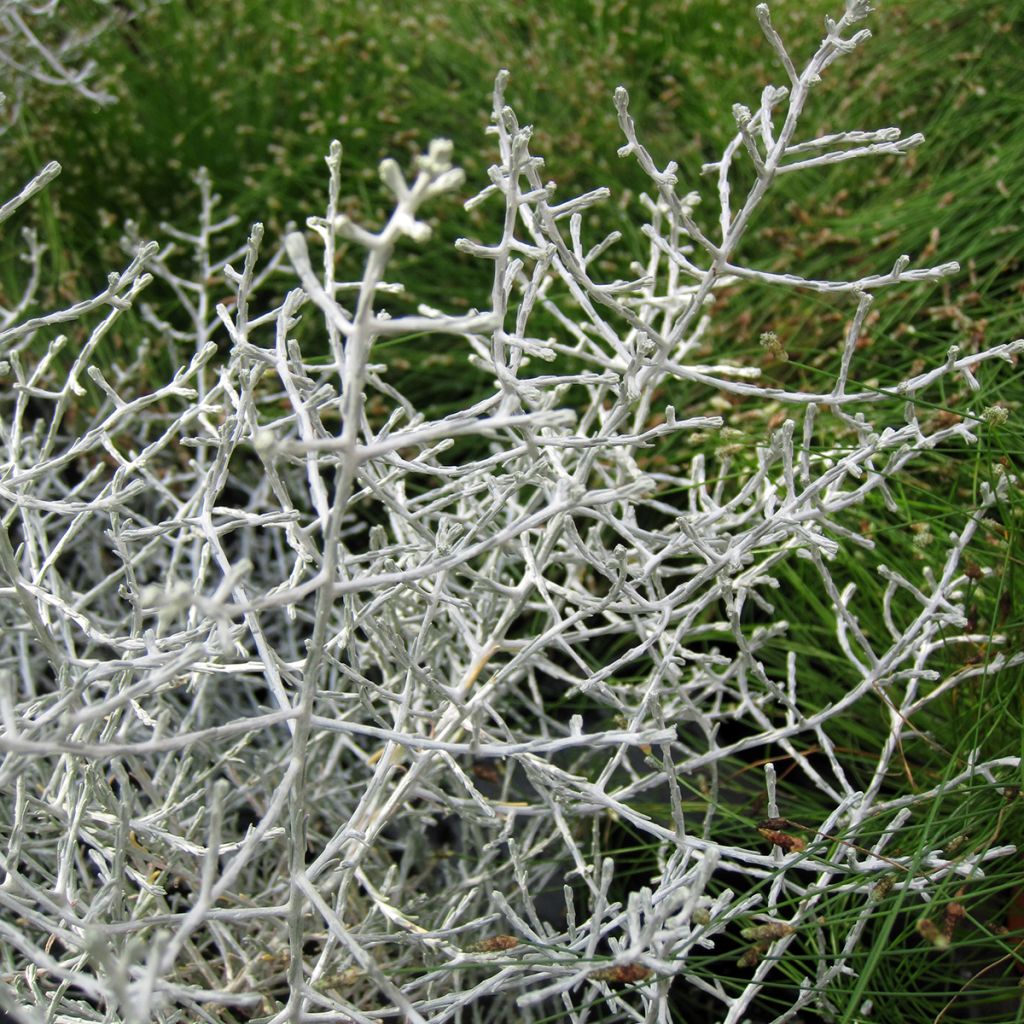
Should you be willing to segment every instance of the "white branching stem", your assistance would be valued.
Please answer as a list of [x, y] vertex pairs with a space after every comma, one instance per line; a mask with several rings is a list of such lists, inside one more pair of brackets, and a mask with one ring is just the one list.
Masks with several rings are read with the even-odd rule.
[[[32, 89], [40, 87], [69, 89], [85, 101], [103, 105], [113, 103], [115, 98], [109, 91], [94, 84], [98, 70], [95, 61], [81, 57], [91, 42], [111, 27], [115, 20], [108, 4], [95, 0], [95, 17], [84, 20], [85, 28], [68, 29], [67, 9], [72, 5], [60, 0], [0, 0], [0, 87], [5, 95], [1, 132], [17, 121]], [[115, 13], [123, 18], [132, 14], [129, 4], [122, 4]]]
[[[272, 248], [257, 224], [242, 242], [203, 172], [197, 228], [164, 227], [163, 247], [126, 232], [127, 267], [94, 296], [50, 312], [37, 310], [42, 246], [26, 235], [27, 283], [0, 319], [0, 793], [0, 998], [50, 1019], [312, 1021], [408, 1021], [584, 1019], [598, 993], [611, 1020], [667, 1021], [674, 982], [685, 983], [730, 1023], [748, 1019], [785, 960], [810, 964], [780, 1022], [811, 1006], [827, 1014], [873, 913], [880, 876], [923, 905], [946, 879], [975, 879], [1014, 848], [997, 839], [962, 850], [899, 851], [891, 840], [941, 794], [1010, 777], [1017, 758], [950, 757], [949, 778], [927, 789], [900, 788], [906, 745], [936, 745], [921, 720], [964, 681], [1024, 663], [1000, 636], [981, 636], [964, 610], [968, 553], [983, 522], [1016, 483], [1005, 473], [954, 533], [922, 550], [919, 574], [875, 565], [884, 595], [878, 616], [865, 617], [850, 560], [881, 557], [850, 516], [874, 496], [893, 509], [896, 478], [940, 445], [975, 443], [992, 410], [934, 423], [917, 415], [937, 384], [957, 382], [972, 396], [997, 363], [1017, 360], [1024, 342], [960, 353], [906, 380], [859, 381], [858, 346], [887, 287], [948, 277], [956, 264], [911, 269], [907, 258], [853, 281], [809, 279], [745, 265], [744, 234], [779, 175], [917, 146], [893, 127], [797, 138], [809, 92], [834, 61], [865, 41], [866, 2], [851, 0], [801, 71], [762, 4], [757, 16], [786, 78], [751, 108], [735, 106], [736, 134], [712, 165], [719, 208], [705, 219], [672, 163], [661, 171], [641, 141], [622, 88], [614, 98], [626, 145], [652, 182], [640, 204], [649, 251], [624, 280], [601, 276], [619, 235], [584, 240], [586, 220], [609, 190], [557, 200], [497, 78], [492, 119], [500, 156], [472, 206], [494, 203], [501, 221], [494, 238], [458, 244], [494, 267], [487, 308], [454, 315], [413, 307], [393, 273], [395, 245], [430, 234], [421, 209], [463, 186], [448, 143], [435, 140], [407, 180], [393, 160], [379, 168], [395, 208], [377, 233], [340, 214], [342, 147], [330, 147], [327, 211]], [[709, 307], [717, 289], [738, 284], [819, 291], [851, 304], [832, 381], [811, 391], [764, 385], [759, 367], [713, 349]], [[422, 409], [400, 386], [397, 345], [426, 373], [456, 374], [463, 361], [494, 384], [448, 416]], [[797, 575], [829, 617], [831, 692], [775, 595]], [[778, 402], [784, 413], [766, 433], [738, 434], [719, 413], [724, 395]], [[837, 733], [867, 708], [881, 725], [870, 763], [847, 764]], [[768, 821], [738, 826], [753, 765], [767, 755], [792, 769], [763, 768]], [[102, 343], [129, 310], [148, 332], [123, 363], [101, 359]], [[706, 967], [716, 948], [739, 937], [751, 943], [731, 984]], [[46, 186], [59, 169], [52, 164], [0, 209], [0, 221]], [[985, 642], [987, 661], [949, 668], [948, 651]], [[615, 864], [625, 836], [644, 847], [631, 877]], [[340, 277], [353, 252], [365, 254], [360, 273]], [[755, 184], [734, 197], [739, 162]], [[784, 340], [769, 336], [765, 352], [784, 359]]]

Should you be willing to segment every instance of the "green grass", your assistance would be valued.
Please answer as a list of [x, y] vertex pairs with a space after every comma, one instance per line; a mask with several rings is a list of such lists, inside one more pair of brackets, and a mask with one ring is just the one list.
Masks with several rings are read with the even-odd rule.
[[[632, 217], [643, 180], [633, 162], [620, 160], [611, 90], [625, 83], [639, 130], [659, 164], [676, 158], [694, 188], [700, 163], [715, 156], [730, 132], [732, 102], [751, 102], [776, 70], [747, 3], [711, 0], [633, 4], [583, 0], [476, 3], [423, 0], [408, 17], [393, 3], [230, 1], [163, 5], [104, 43], [101, 58], [121, 103], [92, 111], [64, 94], [43, 95], [5, 141], [2, 193], [11, 194], [45, 159], [60, 159], [65, 174], [14, 223], [36, 223], [48, 245], [49, 303], [98, 286], [122, 260], [117, 244], [126, 217], [136, 218], [143, 236], [158, 236], [162, 220], [188, 227], [195, 215], [194, 169], [208, 166], [225, 209], [266, 222], [271, 236], [321, 210], [327, 190], [323, 157], [333, 136], [344, 143], [343, 208], [380, 223], [385, 207], [376, 167], [384, 155], [406, 159], [434, 136], [452, 137], [472, 195], [492, 158], [488, 121], [493, 74], [504, 65], [513, 71], [508, 97], [523, 121], [537, 124], [533, 150], [544, 154], [561, 196], [608, 184], [615, 195], [592, 229], [620, 228], [625, 242], [610, 256], [609, 274], [643, 251]], [[785, 180], [748, 237], [744, 259], [770, 270], [853, 277], [886, 269], [905, 251], [917, 265], [957, 258], [965, 269], [946, 285], [888, 290], [877, 301], [856, 369], [858, 386], [885, 388], [941, 359], [951, 343], [967, 352], [1024, 335], [1024, 79], [1019, 69], [1024, 2], [886, 2], [872, 21], [877, 38], [831, 72], [805, 119], [823, 131], [897, 125], [929, 136], [925, 146], [905, 159], [851, 163]], [[985, 877], [944, 882], [931, 909], [900, 887], [882, 895], [850, 963], [854, 974], [836, 979], [827, 995], [840, 1022], [1021, 1021], [1022, 933], [1007, 933], [1007, 908], [1022, 885], [1018, 859], [989, 864]], [[836, 574], [857, 583], [864, 632], [884, 636], [877, 561], [916, 579], [949, 530], [960, 530], [981, 489], [1002, 471], [1023, 475], [1020, 368], [988, 363], [979, 370], [979, 396], [952, 379], [921, 398], [932, 418], [999, 403], [1011, 412], [1006, 425], [982, 427], [976, 447], [937, 451], [900, 480], [895, 514], [874, 498], [843, 524], [875, 540], [880, 554], [845, 553]], [[722, 294], [708, 351], [761, 365], [770, 381], [824, 389], [834, 378], [847, 309], [826, 298], [751, 288]], [[1024, 754], [1023, 673], [977, 675], [924, 710], [890, 793], [928, 792], [962, 769], [973, 751], [983, 758]], [[1024, 643], [1024, 504], [1019, 483], [980, 528], [966, 561], [993, 572], [972, 582], [965, 601], [977, 631]], [[979, 780], [921, 803], [897, 841], [904, 853], [925, 854], [965, 835], [965, 853], [996, 842], [1024, 842], [1024, 802]], [[425, 251], [403, 250], [393, 270], [418, 300], [451, 308], [483, 303], [489, 270], [450, 250], [454, 237], [493, 237], [490, 207], [470, 215], [452, 203], [432, 207], [436, 238]], [[778, 615], [794, 624], [786, 648], [810, 656], [800, 687], [823, 706], [850, 686], [831, 650], [835, 618], [808, 565], [786, 565], [775, 601]], [[445, 410], [480, 382], [445, 351], [412, 338], [387, 343], [387, 359], [404, 364], [399, 385], [423, 405]], [[798, 936], [758, 1003], [756, 1020], [769, 1020], [816, 964], [811, 930]], [[730, 781], [739, 801], [714, 838], [749, 842], [762, 788], [761, 766], [739, 762]], [[851, 775], [867, 777], [888, 708], [880, 697], [874, 714], [844, 722], [841, 743]], [[837, 2], [778, 3], [773, 20], [796, 54], [809, 52], [819, 35], [820, 16]], [[651, 874], [655, 853], [623, 827], [603, 837], [621, 863], [623, 894]], [[837, 889], [820, 903], [822, 942], [837, 949], [863, 903]], [[747, 400], [731, 402], [725, 416], [749, 454], [766, 436], [774, 411]], [[822, 811], [777, 750], [763, 751], [777, 762], [785, 815], [816, 823]], [[744, 944], [694, 955], [690, 968], [739, 989], [751, 972], [735, 966]], [[939, 949], [918, 930], [924, 916], [942, 929], [950, 904], [965, 908], [948, 949]], [[15, 231], [7, 231], [0, 252], [0, 284], [10, 296], [21, 273]], [[950, 644], [943, 667], [986, 663], [987, 644], [968, 650]], [[791, 357], [787, 363], [768, 363], [757, 338], [774, 329]], [[706, 394], [686, 389], [663, 396], [686, 412], [705, 411]], [[703, 1004], [685, 992], [674, 996], [677, 1021], [695, 1022]], [[126, 317], [119, 344], [130, 348], [138, 322]], [[659, 453], [668, 465], [692, 455], [682, 448]], [[430, 359], [448, 359], [443, 376], [431, 371]], [[100, 361], [120, 358], [115, 337]]]

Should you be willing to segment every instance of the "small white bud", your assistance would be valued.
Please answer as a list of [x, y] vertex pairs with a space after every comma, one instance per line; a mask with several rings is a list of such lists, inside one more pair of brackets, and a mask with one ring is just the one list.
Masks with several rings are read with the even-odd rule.
[[276, 438], [272, 430], [267, 428], [263, 428], [257, 431], [253, 439], [253, 446], [258, 454], [265, 456], [270, 454], [276, 447]]

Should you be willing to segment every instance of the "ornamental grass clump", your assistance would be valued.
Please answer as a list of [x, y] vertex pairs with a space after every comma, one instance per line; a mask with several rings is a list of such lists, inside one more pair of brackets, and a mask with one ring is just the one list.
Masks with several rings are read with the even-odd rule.
[[[207, 176], [199, 175], [200, 223], [163, 246], [126, 237], [131, 257], [100, 294], [56, 311], [35, 313], [36, 272], [2, 320], [0, 631], [0, 998], [42, 1020], [177, 1021], [667, 1021], [676, 1013], [723, 1021], [842, 1017], [862, 1006], [855, 964], [886, 899], [943, 933], [949, 892], [965, 890], [1016, 849], [996, 830], [940, 850], [920, 839], [940, 800], [1008, 785], [1020, 758], [950, 754], [939, 782], [914, 777], [906, 750], [937, 744], [919, 723], [960, 687], [1024, 663], [1024, 654], [970, 625], [963, 593], [992, 572], [964, 558], [983, 522], [1018, 483], [1006, 472], [910, 572], [884, 565], [857, 517], [937, 447], [973, 444], [993, 414], [980, 407], [940, 422], [929, 415], [944, 385], [968, 386], [1024, 349], [1020, 340], [961, 354], [907, 379], [858, 384], [857, 354], [878, 291], [955, 275], [956, 263], [911, 268], [908, 258], [858, 281], [808, 279], [747, 266], [741, 241], [780, 177], [917, 147], [896, 128], [817, 135], [800, 130], [807, 98], [831, 64], [867, 40], [865, 0], [850, 0], [801, 71], [760, 4], [756, 13], [785, 75], [753, 107], [735, 106], [736, 136], [706, 173], [718, 188], [712, 216], [644, 146], [624, 88], [614, 97], [627, 157], [651, 179], [642, 203], [649, 253], [628, 278], [607, 280], [601, 269], [618, 236], [587, 238], [589, 215], [609, 191], [559, 198], [506, 98], [507, 73], [495, 82], [492, 128], [500, 156], [469, 206], [490, 212], [495, 231], [458, 249], [494, 266], [486, 305], [456, 316], [417, 304], [388, 273], [395, 248], [430, 234], [420, 211], [464, 187], [449, 144], [435, 140], [407, 174], [389, 159], [379, 169], [395, 205], [378, 231], [339, 212], [342, 147], [330, 149], [328, 209], [273, 247], [257, 223], [239, 249]], [[846, 305], [835, 379], [819, 390], [765, 383], [763, 368], [712, 350], [711, 314], [744, 286], [812, 290]], [[481, 387], [454, 413], [416, 406], [390, 353], [419, 340], [468, 365]], [[797, 578], [832, 630], [814, 646], [774, 605]], [[728, 405], [740, 399], [784, 410], [778, 421], [724, 435]], [[865, 628], [856, 579], [866, 571], [884, 580], [880, 630]], [[874, 749], [852, 751], [850, 721], [878, 721]], [[52, 164], [0, 212], [7, 217], [60, 171]], [[100, 364], [101, 345], [131, 335], [120, 362]], [[792, 366], [775, 334], [762, 342], [775, 368]], [[949, 651], [985, 643], [986, 659], [955, 662]]]

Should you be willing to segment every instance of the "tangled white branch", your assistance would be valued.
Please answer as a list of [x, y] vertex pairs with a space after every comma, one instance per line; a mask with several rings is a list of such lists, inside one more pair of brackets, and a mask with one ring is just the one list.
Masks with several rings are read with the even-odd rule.
[[[428, 235], [421, 207], [463, 186], [447, 142], [434, 141], [408, 181], [392, 160], [380, 166], [395, 207], [379, 232], [340, 214], [341, 146], [330, 150], [328, 209], [267, 256], [260, 224], [241, 248], [218, 256], [234, 229], [202, 175], [200, 225], [164, 246], [135, 246], [127, 267], [96, 297], [34, 318], [40, 255], [22, 298], [3, 313], [0, 492], [0, 999], [58, 1021], [404, 1021], [586, 1019], [597, 995], [616, 1020], [665, 1021], [674, 982], [701, 990], [730, 1024], [745, 1020], [789, 945], [805, 940], [821, 954], [779, 1021], [812, 1004], [825, 1008], [870, 915], [881, 871], [921, 897], [949, 873], [976, 874], [1011, 847], [921, 859], [890, 851], [891, 839], [929, 794], [893, 795], [886, 780], [920, 709], [975, 673], [1022, 663], [1019, 652], [942, 674], [942, 647], [973, 640], [962, 603], [964, 553], [997, 494], [991, 491], [920, 579], [885, 569], [887, 636], [865, 633], [837, 552], [873, 543], [844, 524], [845, 516], [936, 445], [975, 441], [981, 413], [932, 430], [918, 419], [914, 397], [1024, 348], [1014, 341], [872, 389], [855, 383], [856, 351], [875, 292], [900, 282], [939, 280], [957, 267], [894, 268], [853, 282], [808, 280], [745, 266], [741, 241], [779, 175], [916, 146], [893, 128], [797, 140], [806, 98], [830, 64], [866, 40], [867, 3], [851, 0], [800, 72], [761, 4], [757, 13], [789, 81], [764, 90], [757, 110], [736, 107], [736, 135], [716, 163], [718, 222], [699, 224], [696, 193], [681, 193], [675, 164], [660, 170], [638, 136], [624, 88], [614, 97], [625, 145], [650, 178], [647, 261], [630, 280], [601, 280], [599, 260], [618, 238], [584, 241], [586, 220], [607, 190], [558, 201], [497, 79], [492, 123], [501, 154], [479, 196], [502, 216], [498, 237], [459, 248], [494, 265], [489, 307], [454, 317], [426, 308], [402, 313], [403, 291], [387, 274], [396, 244]], [[816, 394], [763, 385], [758, 367], [702, 360], [715, 290], [744, 281], [848, 295], [851, 315], [835, 385]], [[819, 707], [801, 686], [802, 658], [770, 600], [781, 566], [804, 559], [834, 615], [833, 664], [848, 688], [841, 700]], [[385, 342], [425, 334], [450, 338], [450, 353], [494, 385], [455, 414], [431, 416], [400, 391]], [[737, 838], [727, 774], [767, 749], [789, 759], [824, 809], [801, 835], [782, 817], [773, 765], [765, 768], [766, 822]], [[723, 418], [660, 406], [673, 388], [695, 406], [721, 394], [782, 402], [790, 418], [740, 451], [706, 455], [690, 435], [719, 431]], [[845, 717], [882, 701], [889, 721], [866, 783], [852, 777], [832, 733]], [[731, 987], [692, 967], [695, 956], [741, 935], [755, 948], [745, 980]], [[96, 352], [134, 317], [151, 335], [123, 364], [102, 369]], [[613, 831], [624, 829], [651, 852], [646, 877], [620, 880]], [[825, 892], [844, 892], [863, 905], [836, 942], [817, 915]], [[980, 776], [994, 782], [1017, 760], [966, 764], [947, 787]], [[366, 251], [360, 279], [336, 280], [341, 254]], [[177, 297], [174, 314], [144, 300], [156, 280]], [[7, 216], [60, 170], [51, 167], [2, 210]], [[740, 200], [732, 193], [739, 162], [754, 184]], [[668, 443], [679, 461], [656, 469], [650, 457]], [[298, 283], [280, 299], [268, 298], [290, 270]], [[167, 383], [151, 385], [164, 359], [176, 362]], [[840, 427], [855, 439], [840, 451], [832, 442]]]
[[[69, 89], [83, 99], [96, 104], [105, 105], [115, 102], [115, 96], [96, 82], [98, 68], [95, 61], [82, 56], [91, 44], [114, 24], [115, 18], [105, 0], [93, 0], [96, 10], [95, 17], [85, 19], [84, 27], [68, 28], [67, 5], [62, 9], [60, 0], [0, 0], [0, 84], [5, 96], [4, 123], [0, 125], [0, 133], [19, 119], [31, 90], [40, 87]], [[121, 19], [133, 12], [125, 3], [116, 10]]]

